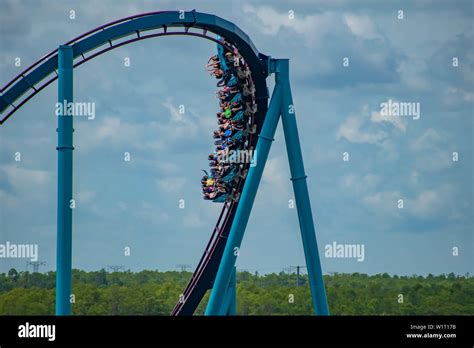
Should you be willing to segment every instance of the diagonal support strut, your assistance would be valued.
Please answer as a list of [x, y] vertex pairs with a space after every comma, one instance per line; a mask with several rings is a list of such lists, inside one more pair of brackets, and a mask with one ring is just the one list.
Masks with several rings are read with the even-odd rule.
[[268, 110], [256, 148], [259, 159], [258, 164], [250, 168], [229, 235], [206, 310], [205, 315], [228, 315], [227, 290], [232, 282], [232, 276], [243, 237], [267, 159], [279, 119], [281, 114], [283, 125], [293, 185], [297, 207], [300, 227], [311, 289], [314, 311], [316, 315], [329, 315], [325, 289], [315, 232], [301, 151], [289, 81], [289, 59], [271, 59], [269, 63], [269, 70], [275, 73], [275, 86]]

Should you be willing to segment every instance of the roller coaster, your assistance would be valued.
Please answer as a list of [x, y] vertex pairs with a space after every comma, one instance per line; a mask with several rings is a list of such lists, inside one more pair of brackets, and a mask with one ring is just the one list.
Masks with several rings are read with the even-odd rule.
[[[249, 121], [254, 130], [245, 143], [245, 149], [253, 149], [258, 156], [258, 162], [255, 166], [245, 163], [241, 167], [246, 174], [239, 176], [235, 186], [239, 198], [224, 201], [223, 206], [202, 256], [191, 278], [172, 311], [172, 315], [192, 315], [207, 291], [212, 289], [205, 315], [236, 315], [236, 277], [235, 264], [244, 234], [278, 122], [282, 118], [291, 174], [310, 285], [315, 315], [328, 315], [329, 313], [313, 221], [289, 80], [289, 59], [274, 59], [258, 51], [248, 36], [236, 25], [215, 15], [192, 11], [165, 11], [144, 13], [116, 20], [89, 31], [65, 43], [42, 57], [0, 89], [0, 125], [2, 125], [27, 102], [57, 79], [58, 83], [58, 102], [73, 102], [73, 70], [94, 58], [113, 49], [142, 40], [164, 36], [191, 36], [213, 41], [221, 52], [238, 52], [248, 66], [255, 89], [253, 99], [257, 109]], [[71, 315], [70, 297], [72, 285], [72, 210], [69, 205], [72, 198], [73, 142], [73, 118], [59, 115], [58, 120], [58, 164], [56, 309], [56, 315]], [[275, 74], [275, 86], [270, 100], [266, 80], [271, 74]]]

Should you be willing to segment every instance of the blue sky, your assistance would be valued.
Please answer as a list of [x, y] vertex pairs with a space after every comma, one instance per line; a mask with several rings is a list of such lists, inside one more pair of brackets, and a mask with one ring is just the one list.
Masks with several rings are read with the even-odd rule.
[[[65, 41], [104, 23], [137, 13], [170, 9], [196, 10], [215, 14], [235, 23], [251, 37], [259, 51], [274, 57], [290, 58], [292, 88], [324, 272], [350, 272], [404, 274], [473, 273], [473, 113], [474, 91], [473, 5], [471, 1], [257, 1], [192, 1], [1, 1], [0, 6], [0, 82], [2, 86], [30, 64]], [[149, 269], [170, 270], [178, 264], [197, 264], [216, 220], [221, 206], [201, 200], [199, 179], [210, 151], [217, 107], [215, 80], [204, 71], [204, 65], [215, 50], [214, 43], [194, 38], [172, 37], [147, 40], [116, 49], [74, 70], [74, 99], [96, 103], [96, 118], [75, 120], [74, 191], [77, 202], [73, 228], [73, 267], [93, 270], [117, 263], [133, 270]], [[33, 99], [0, 128], [0, 242], [39, 244], [39, 258], [47, 263], [41, 270], [55, 269], [56, 211], [56, 119], [53, 113], [57, 87], [56, 82]], [[283, 135], [280, 123], [242, 245], [237, 267], [251, 271], [278, 272], [289, 265], [305, 264], [296, 211], [288, 207], [288, 200], [293, 199]], [[324, 258], [324, 246], [333, 242], [365, 245], [365, 260]], [[380, 116], [380, 103], [389, 100], [420, 103], [421, 118]], [[13, 267], [25, 270], [25, 259], [0, 259], [0, 272]], [[14, 162], [14, 152], [22, 153], [22, 162]], [[131, 162], [123, 161], [124, 151], [131, 153]], [[452, 152], [459, 152], [459, 161], [452, 162]], [[22, 67], [14, 67], [15, 58], [20, 56]], [[404, 199], [404, 209], [397, 209], [398, 199]], [[131, 256], [124, 256], [124, 247], [131, 247]], [[76, 11], [76, 20], [69, 19], [70, 9]], [[178, 200], [185, 199], [185, 209], [179, 209]], [[184, 116], [177, 112], [179, 105], [185, 105]], [[341, 160], [344, 152], [349, 152], [349, 162]], [[124, 58], [130, 58], [131, 67], [124, 67]], [[459, 256], [453, 256], [452, 247], [459, 247]], [[349, 67], [343, 67], [343, 57], [349, 58]], [[459, 66], [452, 67], [453, 56], [458, 58]], [[289, 19], [288, 11], [294, 11], [295, 19]], [[404, 19], [396, 18], [402, 9]]]

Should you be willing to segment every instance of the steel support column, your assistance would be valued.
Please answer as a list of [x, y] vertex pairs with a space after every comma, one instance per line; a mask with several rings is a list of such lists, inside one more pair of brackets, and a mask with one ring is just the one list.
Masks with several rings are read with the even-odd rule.
[[296, 119], [289, 80], [289, 60], [281, 60], [280, 67], [280, 72], [282, 91], [282, 120], [290, 169], [297, 209], [305, 256], [312, 296], [314, 310], [316, 315], [329, 315], [325, 288], [320, 260], [315, 233], [315, 231], [307, 185], [297, 126]]
[[238, 257], [241, 244], [262, 175], [280, 116], [281, 94], [281, 89], [278, 83], [278, 72], [276, 72], [276, 84], [271, 99], [270, 104], [256, 147], [256, 152], [258, 159], [256, 166], [250, 167], [234, 219], [214, 283], [206, 310], [205, 315], [226, 315], [223, 305], [225, 295], [237, 257]]
[[236, 315], [236, 267], [234, 267], [229, 284], [227, 290], [225, 297], [226, 297], [223, 306], [224, 311], [226, 315], [231, 316]]
[[[67, 108], [63, 110], [63, 115], [58, 115], [58, 144], [57, 148], [58, 154], [57, 221], [56, 296], [56, 315], [71, 315], [71, 306], [70, 299], [72, 283], [72, 212], [70, 206], [72, 195], [73, 145], [73, 117], [66, 113]], [[58, 52], [58, 103], [64, 104], [73, 102], [73, 50], [71, 46], [60, 46]]]

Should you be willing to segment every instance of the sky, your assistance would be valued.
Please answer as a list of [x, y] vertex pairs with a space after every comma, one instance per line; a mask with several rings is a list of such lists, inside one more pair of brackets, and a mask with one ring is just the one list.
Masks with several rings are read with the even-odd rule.
[[[474, 41], [472, 1], [198, 1], [26, 1], [0, 0], [0, 82], [2, 86], [41, 56], [74, 37], [112, 20], [148, 11], [192, 9], [217, 15], [234, 23], [248, 34], [260, 52], [276, 58], [289, 58], [291, 83], [323, 272], [412, 274], [473, 273], [473, 164]], [[96, 117], [74, 119], [74, 196], [77, 202], [73, 214], [73, 267], [92, 271], [116, 264], [135, 271], [144, 269], [175, 270], [179, 264], [196, 266], [214, 227], [221, 205], [201, 199], [200, 179], [213, 146], [212, 133], [216, 126], [215, 79], [206, 73], [204, 66], [217, 47], [210, 41], [187, 37], [168, 37], [146, 40], [116, 49], [74, 69], [74, 101], [95, 103]], [[0, 244], [38, 244], [41, 271], [55, 270], [56, 227], [57, 121], [53, 108], [57, 98], [56, 81], [24, 106], [0, 127]], [[237, 261], [238, 269], [261, 273], [278, 272], [291, 265], [305, 265], [297, 212], [288, 202], [294, 199], [282, 129], [279, 124]], [[326, 257], [326, 246], [334, 243], [364, 246], [364, 259]], [[390, 100], [396, 103], [413, 103], [420, 106], [419, 117], [383, 115], [381, 104]], [[26, 259], [0, 258], [0, 272], [26, 269]], [[131, 161], [124, 161], [124, 152], [130, 153]], [[273, 87], [273, 76], [268, 77], [268, 85]], [[16, 152], [21, 153], [21, 161], [15, 161]], [[21, 59], [21, 66], [15, 66], [16, 57]], [[179, 206], [179, 200], [186, 202], [183, 210]], [[177, 112], [184, 105], [184, 115]]]

